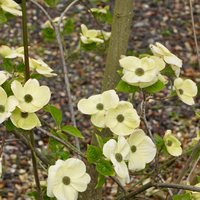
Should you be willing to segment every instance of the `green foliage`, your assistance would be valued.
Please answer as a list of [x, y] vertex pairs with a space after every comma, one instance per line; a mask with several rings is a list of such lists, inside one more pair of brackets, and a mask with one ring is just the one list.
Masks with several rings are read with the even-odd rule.
[[147, 92], [151, 93], [155, 93], [160, 91], [165, 88], [165, 86], [159, 79], [157, 82], [152, 85], [148, 87], [144, 88]]
[[102, 148], [103, 150], [103, 146], [104, 144], [102, 138], [97, 134], [95, 134], [96, 138], [97, 138], [98, 144], [101, 150]]
[[172, 195], [172, 196], [174, 200], [190, 200], [191, 198], [191, 194], [189, 193], [184, 193], [186, 194], [178, 195]]
[[7, 131], [11, 131], [17, 128], [11, 121], [9, 117], [7, 121], [5, 121], [5, 126], [7, 130]]
[[74, 32], [74, 26], [72, 20], [73, 19], [68, 19], [64, 26], [63, 31], [63, 33], [64, 35], [68, 35]]
[[200, 176], [198, 174], [197, 177], [197, 183], [200, 183]]
[[12, 74], [13, 70], [14, 72], [14, 67], [11, 60], [7, 58], [3, 58], [3, 65], [0, 66], [2, 68], [8, 72]]
[[99, 161], [98, 162], [96, 166], [97, 171], [101, 174], [104, 175], [113, 176], [114, 174], [114, 170], [111, 163], [110, 162], [110, 161], [102, 159]]
[[155, 142], [157, 147], [162, 147], [164, 145], [164, 141], [163, 140], [158, 134], [154, 134], [155, 136]]
[[88, 0], [91, 2], [96, 5], [97, 5], [101, 2], [105, 2], [104, 3], [111, 1], [109, 0]]
[[165, 144], [162, 149], [165, 156], [168, 157], [170, 155], [166, 148]]
[[168, 97], [169, 98], [170, 98], [176, 95], [176, 90], [173, 90], [173, 85], [171, 81], [170, 82], [171, 88], [170, 93]]
[[120, 76], [122, 77], [123, 75], [123, 69], [117, 71]]
[[116, 88], [117, 91], [125, 92], [126, 93], [136, 93], [134, 92], [138, 91], [139, 87], [130, 85], [122, 80], [121, 79]]
[[56, 151], [56, 152], [51, 154], [52, 156], [57, 158], [58, 157], [62, 160], [66, 160], [70, 157], [70, 153], [67, 151], [63, 151], [59, 152], [61, 151]]
[[61, 130], [76, 137], [83, 138], [83, 137], [80, 132], [77, 128], [69, 125], [65, 126], [61, 126]]
[[49, 107], [45, 105], [42, 109], [43, 110], [46, 112], [49, 112], [50, 114], [50, 108]]
[[41, 74], [32, 74], [30, 77], [30, 78], [39, 80], [41, 76]]
[[15, 80], [13, 79], [9, 81], [5, 81], [1, 86], [6, 92], [8, 96], [13, 95], [13, 93], [11, 87], [11, 83]]
[[56, 37], [56, 35], [54, 29], [53, 29], [49, 27], [48, 27], [44, 29], [43, 28], [42, 33], [44, 37], [44, 40], [47, 41], [53, 41]]
[[81, 42], [83, 41], [79, 40], [79, 49], [84, 51], [87, 52], [97, 49], [99, 45], [95, 42], [89, 44], [85, 44]]
[[100, 187], [102, 187], [105, 182], [105, 176], [104, 176], [100, 174], [99, 173], [98, 179], [98, 183], [95, 188], [96, 189]]
[[171, 76], [175, 76], [175, 72], [174, 71], [171, 67], [170, 65], [169, 67], [167, 67], [160, 71], [161, 74], [163, 74]]
[[8, 20], [7, 19], [2, 9], [0, 7], [0, 24], [4, 23]]
[[98, 161], [102, 154], [101, 148], [100, 150], [99, 148], [95, 146], [87, 145], [87, 153], [86, 157], [87, 155], [87, 160], [89, 163], [93, 163]]
[[53, 7], [54, 5], [54, 0], [44, 0], [44, 2], [45, 2], [47, 6]]
[[16, 72], [24, 73], [25, 71], [25, 64], [22, 62], [20, 62], [19, 65], [16, 66], [15, 69]]
[[50, 112], [52, 116], [58, 127], [60, 127], [60, 126], [62, 119], [62, 114], [60, 110], [54, 106], [49, 105]]
[[113, 20], [112, 13], [111, 15], [110, 11], [107, 11], [106, 16], [106, 20], [107, 24], [112, 24]]

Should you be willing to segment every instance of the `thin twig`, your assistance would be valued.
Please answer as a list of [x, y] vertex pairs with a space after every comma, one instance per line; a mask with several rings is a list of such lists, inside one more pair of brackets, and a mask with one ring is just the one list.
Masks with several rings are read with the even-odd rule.
[[[22, 133], [17, 133], [17, 131], [15, 130], [10, 131], [15, 135], [16, 138], [29, 148], [31, 148], [28, 141], [24, 136]], [[36, 149], [35, 148], [35, 152], [37, 156], [46, 166], [51, 165], [52, 165], [50, 161], [39, 151]]]
[[[10, 139], [6, 139], [4, 144], [16, 141], [20, 141], [18, 139], [14, 138]], [[0, 144], [3, 144], [3, 141], [0, 141]]]
[[199, 52], [197, 39], [196, 34], [194, 21], [193, 12], [192, 2], [193, 1], [189, 0], [190, 6], [190, 11], [191, 15], [192, 25], [193, 30], [194, 38], [196, 49], [198, 59], [199, 69], [200, 67], [200, 53]]
[[57, 24], [59, 26], [62, 20], [62, 19], [66, 13], [71, 7], [72, 6], [80, 0], [75, 0], [71, 2], [65, 9], [62, 13]]
[[114, 178], [116, 177], [110, 176], [109, 176], [113, 181], [117, 183], [117, 184], [122, 190], [125, 195], [126, 195], [127, 191], [126, 190], [121, 184], [118, 180], [119, 179]]
[[[158, 176], [161, 180], [164, 184], [165, 182], [165, 181], [160, 173], [159, 175], [158, 173]], [[167, 187], [168, 192], [170, 195], [171, 197], [173, 195], [172, 191], [168, 188]]]
[[[56, 35], [57, 40], [59, 47], [61, 57], [62, 65], [64, 73], [64, 77], [65, 81], [66, 89], [68, 97], [70, 113], [71, 113], [71, 120], [74, 127], [76, 127], [76, 123], [74, 111], [71, 94], [70, 85], [68, 75], [67, 64], [66, 66], [65, 58], [64, 54], [63, 47], [59, 30], [59, 26], [63, 17], [65, 14], [71, 7], [73, 5], [80, 0], [75, 0], [66, 7], [66, 8], [61, 15], [61, 16], [57, 24], [53, 23], [52, 19], [51, 18], [42, 6], [34, 1], [35, 0], [29, 0], [33, 3], [40, 8], [47, 17], [49, 20], [51, 24], [54, 28]], [[76, 148], [80, 151], [79, 139], [76, 137], [75, 136]], [[78, 153], [79, 160], [81, 158]]]
[[43, 128], [37, 127], [37, 129], [41, 131], [43, 133], [56, 140], [68, 148], [72, 150], [82, 157], [86, 159], [86, 156], [81, 152], [77, 150], [74, 146], [69, 143], [64, 142], [64, 141], [56, 136], [45, 130]]
[[54, 27], [54, 23], [52, 19], [45, 9], [42, 7], [44, 6], [42, 6], [35, 1], [34, 0], [30, 0], [30, 2], [31, 2], [37, 6], [46, 16], [50, 22], [53, 27]]

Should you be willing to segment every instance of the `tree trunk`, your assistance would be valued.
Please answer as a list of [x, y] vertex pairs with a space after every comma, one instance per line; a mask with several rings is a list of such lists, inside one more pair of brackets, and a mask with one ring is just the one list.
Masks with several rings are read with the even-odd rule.
[[[119, 59], [121, 55], [125, 55], [126, 53], [128, 42], [133, 13], [133, 8], [134, 0], [115, 0], [115, 6], [113, 15], [113, 19], [111, 35], [105, 71], [102, 88], [102, 92], [107, 91], [105, 90], [115, 89], [115, 88], [120, 80], [120, 77], [117, 72], [120, 68], [119, 63]], [[80, 199], [85, 200], [102, 200], [102, 188], [94, 189], [98, 182], [97, 177], [98, 179], [98, 173], [94, 165], [88, 164], [87, 167], [87, 171], [91, 177], [91, 181], [87, 189], [84, 193], [80, 194]], [[99, 135], [103, 138], [108, 137], [112, 137], [112, 132], [108, 129], [104, 129], [100, 132], [97, 130], [94, 132]], [[98, 146], [95, 135], [93, 133], [91, 145]]]

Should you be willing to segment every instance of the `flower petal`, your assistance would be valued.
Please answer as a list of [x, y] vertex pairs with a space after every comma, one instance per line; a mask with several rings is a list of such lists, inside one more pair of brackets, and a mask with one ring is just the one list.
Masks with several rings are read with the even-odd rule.
[[81, 99], [78, 103], [78, 108], [82, 113], [90, 115], [97, 113], [98, 111], [96, 108], [96, 104], [91, 101], [92, 100], [86, 99]]
[[134, 131], [127, 140], [129, 145], [130, 145], [131, 148], [134, 144], [134, 146], [138, 146], [143, 140], [145, 136], [145, 134], [143, 130], [141, 129], [136, 129], [138, 130], [134, 130]]
[[5, 105], [7, 101], [7, 94], [3, 88], [1, 86], [0, 89], [0, 105], [6, 106]]
[[15, 80], [14, 80], [11, 85], [11, 88], [13, 92], [16, 97], [20, 102], [24, 102], [25, 101], [24, 98], [25, 95], [24, 90], [20, 82]]
[[91, 121], [95, 126], [103, 128], [105, 127], [106, 118], [105, 120], [106, 111], [104, 110], [103, 110], [101, 111], [100, 111], [96, 113], [91, 116]]
[[119, 102], [119, 98], [115, 91], [116, 90], [109, 90], [102, 93], [102, 102], [104, 106], [104, 109], [107, 110], [111, 108], [113, 108], [117, 107], [117, 106]]
[[129, 161], [128, 166], [129, 169], [134, 171], [138, 171], [144, 169], [146, 164], [144, 159], [137, 151], [133, 153], [130, 153]]
[[110, 160], [110, 158], [111, 160], [110, 155], [113, 154], [113, 152], [117, 144], [117, 142], [113, 139], [111, 139], [105, 143], [103, 147], [103, 153], [106, 157], [107, 158]]
[[191, 80], [189, 79], [188, 79], [184, 80], [184, 81], [181, 88], [183, 89], [185, 95], [193, 97], [197, 95], [197, 87], [195, 83]]
[[133, 72], [135, 72], [135, 68], [136, 69], [141, 67], [141, 60], [139, 58], [132, 56], [127, 56], [129, 57], [125, 57], [119, 60], [120, 65], [121, 67]]

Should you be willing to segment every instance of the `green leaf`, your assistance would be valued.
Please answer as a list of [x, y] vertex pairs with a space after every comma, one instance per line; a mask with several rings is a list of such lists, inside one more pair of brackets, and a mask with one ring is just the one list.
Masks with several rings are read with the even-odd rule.
[[165, 144], [162, 149], [165, 156], [168, 157], [170, 155], [166, 148]]
[[99, 148], [95, 146], [87, 145], [87, 152], [86, 157], [87, 155], [87, 160], [89, 163], [93, 163], [97, 161], [101, 157], [102, 153], [101, 149], [99, 149]]
[[95, 134], [96, 138], [97, 138], [98, 144], [100, 148], [101, 149], [102, 149], [104, 144], [102, 138], [97, 134]]
[[1, 85], [2, 87], [6, 92], [8, 96], [13, 95], [13, 93], [11, 87], [11, 83], [15, 80], [13, 79], [9, 81], [6, 81]]
[[64, 26], [63, 31], [63, 33], [64, 35], [68, 35], [74, 32], [74, 26], [72, 20], [73, 19], [68, 19]]
[[110, 161], [102, 159], [99, 161], [98, 162], [96, 166], [97, 171], [101, 174], [103, 175], [114, 176], [114, 170], [110, 162]]
[[53, 7], [54, 5], [54, 0], [44, 0], [44, 1], [48, 6]]
[[79, 46], [80, 50], [82, 50], [86, 52], [87, 52], [97, 49], [99, 45], [98, 44], [94, 42], [89, 44], [85, 44], [81, 42], [83, 41], [79, 40]]
[[25, 72], [25, 64], [22, 62], [20, 62], [19, 65], [16, 66], [15, 71], [18, 72]]
[[197, 177], [197, 182], [200, 183], [200, 176], [198, 174]]
[[107, 24], [112, 24], [113, 20], [112, 13], [111, 15], [110, 11], [107, 11], [106, 16], [106, 20]]
[[119, 91], [127, 93], [136, 93], [134, 92], [138, 91], [139, 87], [130, 85], [122, 80], [118, 83], [118, 84], [116, 88], [117, 91]]
[[5, 15], [4, 14], [3, 10], [0, 8], [0, 24], [1, 24], [7, 21], [7, 19]]
[[53, 29], [49, 27], [48, 27], [44, 29], [43, 28], [42, 33], [44, 37], [47, 41], [53, 41], [55, 39], [56, 35], [54, 29]]
[[115, 139], [112, 137], [106, 137], [108, 138], [104, 138], [103, 141], [104, 144], [111, 139]]
[[189, 193], [184, 193], [186, 194], [178, 195], [172, 195], [172, 196], [174, 200], [190, 200], [191, 198], [191, 194]]
[[164, 145], [164, 141], [163, 140], [158, 134], [154, 134], [155, 136], [155, 142], [157, 147], [160, 147]]
[[[17, 16], [7, 12], [5, 14], [6, 19], [7, 18], [16, 18]], [[0, 12], [1, 12], [1, 11], [0, 10]]]
[[5, 126], [7, 130], [7, 131], [11, 131], [17, 128], [11, 121], [9, 117], [7, 121], [5, 121]]
[[120, 76], [122, 77], [123, 75], [123, 71], [122, 73], [123, 69], [117, 71]]
[[148, 87], [144, 88], [147, 92], [151, 93], [155, 93], [160, 91], [165, 88], [165, 86], [159, 79], [157, 82], [152, 85]]
[[42, 109], [43, 110], [46, 112], [49, 112], [50, 114], [50, 108], [49, 107], [45, 105]]
[[49, 108], [52, 116], [56, 123], [59, 128], [62, 120], [62, 114], [60, 110], [54, 106], [49, 105]]
[[68, 151], [64, 151], [60, 152], [57, 151], [57, 152], [50, 154], [54, 157], [58, 157], [62, 160], [66, 160], [70, 157], [70, 153]]
[[3, 69], [10, 73], [12, 73], [14, 69], [14, 67], [11, 60], [7, 58], [3, 58], [3, 66], [1, 66]]
[[61, 130], [65, 132], [70, 134], [71, 135], [75, 136], [76, 137], [83, 138], [83, 137], [80, 132], [77, 128], [73, 126], [68, 125], [66, 126], [61, 126]]
[[148, 58], [153, 55], [147, 54], [140, 54], [139, 57], [139, 59], [141, 59], [145, 57], [149, 57]]
[[100, 187], [102, 187], [105, 182], [105, 176], [104, 176], [100, 174], [99, 173], [98, 179], [98, 183], [95, 188], [96, 189]]
[[91, 2], [96, 5], [98, 5], [100, 2], [100, 0], [88, 0]]
[[30, 78], [39, 80], [39, 79], [41, 76], [41, 74], [32, 74], [30, 77]]
[[167, 67], [160, 71], [161, 74], [163, 74], [171, 76], [175, 76], [175, 72], [174, 71], [171, 67], [170, 65], [169, 67]]

